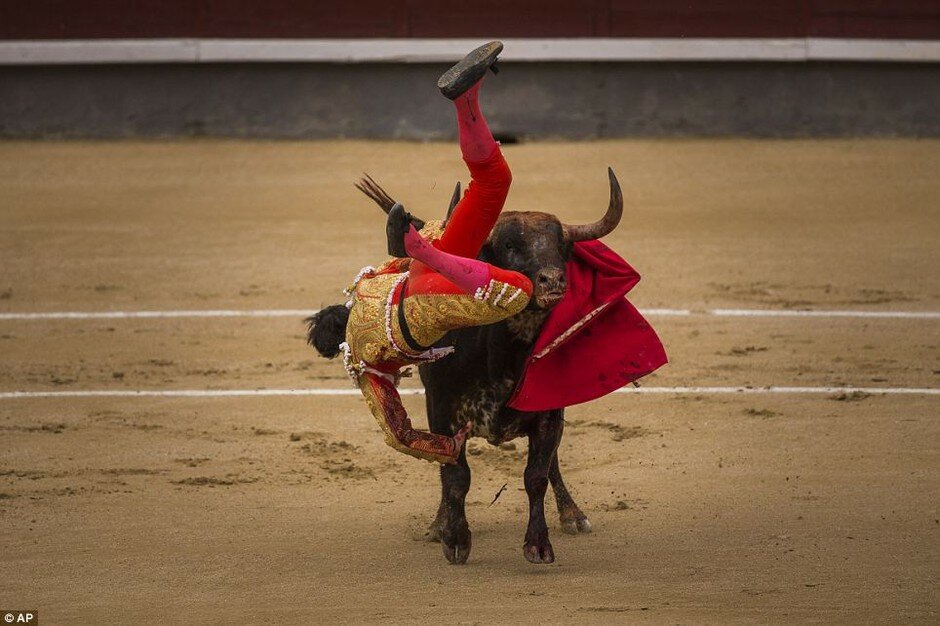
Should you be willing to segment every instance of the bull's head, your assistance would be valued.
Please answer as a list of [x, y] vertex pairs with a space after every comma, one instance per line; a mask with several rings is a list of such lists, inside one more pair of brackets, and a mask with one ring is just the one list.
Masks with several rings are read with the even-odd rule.
[[[533, 284], [533, 295], [528, 306], [533, 309], [549, 310], [563, 299], [567, 289], [566, 264], [570, 257], [574, 242], [598, 239], [612, 232], [620, 222], [623, 210], [623, 198], [619, 183], [612, 169], [608, 168], [610, 198], [606, 213], [601, 219], [591, 224], [579, 225], [564, 224], [554, 215], [542, 212], [522, 212], [508, 211], [501, 214], [481, 252], [480, 259], [502, 268], [517, 271], [527, 276]], [[355, 185], [387, 212], [396, 202], [374, 181], [368, 177]], [[458, 183], [447, 214], [449, 216], [460, 196]]]
[[480, 258], [496, 266], [517, 271], [527, 276], [533, 283], [533, 296], [530, 302], [530, 308], [547, 310], [557, 304], [564, 296], [567, 288], [566, 273], [566, 264], [569, 260], [574, 242], [598, 239], [612, 232], [620, 221], [623, 209], [623, 199], [619, 184], [612, 170], [608, 168], [610, 191], [609, 205], [604, 216], [596, 222], [584, 225], [570, 225], [562, 223], [555, 215], [542, 212], [506, 212], [501, 215], [481, 253]]

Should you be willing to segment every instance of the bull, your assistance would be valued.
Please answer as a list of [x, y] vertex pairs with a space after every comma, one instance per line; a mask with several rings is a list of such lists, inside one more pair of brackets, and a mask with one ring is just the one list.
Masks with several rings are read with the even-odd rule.
[[[482, 327], [470, 327], [450, 332], [437, 344], [457, 346], [455, 353], [447, 358], [419, 367], [420, 377], [425, 387], [429, 430], [451, 436], [464, 422], [474, 421], [470, 436], [485, 438], [493, 446], [523, 436], [528, 438], [527, 464], [524, 473], [524, 486], [529, 500], [529, 517], [523, 545], [523, 555], [530, 563], [551, 564], [555, 558], [545, 517], [544, 500], [549, 483], [552, 487], [563, 532], [572, 534], [589, 533], [592, 529], [590, 521], [572, 497], [562, 477], [557, 451], [564, 431], [564, 409], [533, 412], [518, 411], [507, 405], [520, 379], [541, 328], [553, 307], [561, 301], [567, 290], [566, 269], [575, 242], [598, 239], [612, 232], [622, 219], [623, 196], [614, 172], [609, 168], [610, 199], [605, 215], [595, 223], [584, 225], [565, 225], [553, 214], [531, 211], [503, 211], [478, 257], [496, 266], [525, 274], [533, 283], [533, 295], [526, 310], [502, 322]], [[445, 558], [452, 564], [464, 564], [470, 555], [472, 534], [465, 513], [465, 501], [472, 479], [464, 447], [456, 464], [440, 466], [442, 493], [437, 512], [427, 534], [430, 540], [441, 542]], [[369, 176], [355, 185], [387, 213], [396, 202]], [[449, 217], [461, 194], [458, 182], [447, 213]]]

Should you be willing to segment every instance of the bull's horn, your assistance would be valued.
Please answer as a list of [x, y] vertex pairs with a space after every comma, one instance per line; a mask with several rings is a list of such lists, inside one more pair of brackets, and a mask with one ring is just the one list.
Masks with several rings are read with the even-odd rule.
[[460, 199], [461, 183], [458, 181], [456, 184], [446, 215], [445, 222], [449, 221], [450, 218], [454, 210]]
[[608, 167], [610, 190], [610, 200], [606, 214], [597, 222], [584, 225], [563, 225], [565, 237], [572, 242], [598, 239], [612, 232], [617, 226], [622, 218], [623, 208], [623, 197], [619, 183], [612, 169]]

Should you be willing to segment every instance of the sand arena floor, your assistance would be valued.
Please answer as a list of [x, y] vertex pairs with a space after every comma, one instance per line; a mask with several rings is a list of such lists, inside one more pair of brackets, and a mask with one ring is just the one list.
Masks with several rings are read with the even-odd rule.
[[[389, 450], [361, 401], [354, 396], [282, 397], [0, 398], [0, 605], [38, 610], [43, 623], [314, 621], [463, 622], [936, 622], [940, 597], [940, 395], [713, 394], [614, 395], [570, 410], [560, 456], [570, 487], [595, 526], [593, 535], [565, 536], [549, 517], [557, 563], [532, 566], [520, 554], [527, 507], [522, 482], [525, 441], [508, 450], [471, 442], [473, 485], [467, 502], [474, 543], [469, 565], [454, 568], [422, 536], [438, 498], [437, 469]], [[634, 141], [530, 144], [505, 148], [516, 178], [507, 209], [553, 211], [569, 222], [592, 220], [606, 205], [605, 165], [613, 165], [623, 184], [627, 206], [625, 222], [607, 241], [644, 274], [630, 298], [643, 309], [689, 309], [690, 316], [651, 315], [673, 362], [644, 382], [647, 387], [754, 386], [940, 388], [940, 318], [724, 317], [706, 314], [716, 308], [934, 312], [940, 308], [940, 141], [876, 141]], [[138, 143], [0, 143], [0, 312], [311, 309], [340, 300], [339, 288], [384, 250], [382, 216], [350, 185], [362, 171], [370, 172], [413, 211], [428, 218], [443, 213], [455, 179], [468, 180], [454, 145], [365, 142], [300, 143], [199, 141]], [[127, 319], [0, 319], [0, 391], [347, 388], [341, 364], [320, 360], [304, 344], [300, 316]], [[405, 398], [417, 424], [425, 423], [421, 397]], [[487, 506], [504, 482], [510, 486], [495, 505]]]

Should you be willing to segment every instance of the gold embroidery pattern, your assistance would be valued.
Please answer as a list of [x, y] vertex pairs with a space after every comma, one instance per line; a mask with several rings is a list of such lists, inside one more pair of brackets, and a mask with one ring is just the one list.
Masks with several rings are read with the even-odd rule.
[[426, 222], [425, 226], [418, 233], [425, 239], [430, 242], [440, 238], [443, 234], [444, 230], [444, 225], [442, 220], [433, 220]]
[[[527, 306], [529, 298], [524, 291], [506, 283], [492, 280], [487, 299], [478, 299], [470, 294], [423, 294], [409, 296], [405, 301], [405, 315], [409, 329], [416, 340], [424, 346], [431, 345], [441, 339], [446, 332], [455, 329], [496, 323], [523, 310]], [[505, 293], [519, 294], [511, 299]], [[397, 319], [392, 327], [397, 331]], [[497, 297], [502, 293], [504, 297]]]
[[[469, 294], [412, 295], [404, 300], [405, 316], [410, 330], [416, 341], [426, 346], [434, 344], [449, 331], [459, 328], [495, 323], [519, 312], [528, 304], [529, 298], [521, 289], [498, 281], [492, 281], [486, 299], [477, 299]], [[401, 274], [385, 274], [362, 278], [354, 292], [346, 336], [352, 362], [362, 361], [373, 366], [384, 362], [416, 363], [422, 361], [416, 355], [398, 351], [388, 341], [385, 325], [388, 296], [400, 278]], [[399, 327], [397, 316], [397, 304], [391, 307], [391, 327], [395, 342], [401, 346], [407, 345]]]
[[366, 277], [358, 283], [353, 294], [353, 304], [347, 324], [346, 340], [350, 348], [352, 362], [362, 361], [373, 365], [392, 360], [402, 355], [393, 350], [387, 339], [385, 327], [385, 309], [389, 293], [401, 275], [397, 274], [383, 274], [378, 276]]

